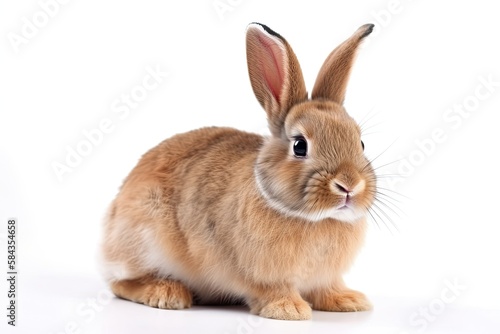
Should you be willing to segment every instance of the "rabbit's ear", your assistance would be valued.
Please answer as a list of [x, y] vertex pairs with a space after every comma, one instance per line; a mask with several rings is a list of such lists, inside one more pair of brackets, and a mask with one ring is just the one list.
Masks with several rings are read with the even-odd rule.
[[312, 99], [327, 99], [343, 105], [347, 84], [353, 63], [359, 46], [362, 40], [372, 32], [374, 24], [365, 24], [358, 29], [352, 36], [332, 51], [325, 61], [320, 70], [315, 83], [312, 93]]
[[258, 23], [251, 23], [247, 29], [246, 37], [247, 59], [249, 74], [253, 90], [258, 100], [267, 113], [270, 130], [274, 136], [280, 137], [286, 115], [290, 108], [294, 105], [307, 99], [307, 93], [304, 82], [301, 69], [297, 59], [292, 49], [284, 38], [266, 26]]

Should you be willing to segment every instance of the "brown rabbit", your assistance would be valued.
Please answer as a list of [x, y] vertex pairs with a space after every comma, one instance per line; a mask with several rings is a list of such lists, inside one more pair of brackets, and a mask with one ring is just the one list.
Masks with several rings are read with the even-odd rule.
[[246, 39], [249, 74], [254, 93], [266, 112], [272, 136], [268, 138], [234, 129], [214, 127], [199, 129], [167, 139], [145, 154], [124, 182], [106, 217], [104, 239], [102, 249], [104, 274], [115, 294], [119, 297], [158, 308], [179, 309], [190, 307], [193, 303], [213, 303], [243, 300], [254, 314], [275, 319], [298, 320], [311, 318], [311, 308], [326, 311], [366, 311], [372, 307], [364, 294], [347, 288], [341, 277], [350, 266], [364, 239], [367, 213], [374, 199], [376, 180], [371, 164], [364, 155], [359, 127], [342, 106], [349, 74], [360, 42], [373, 30], [373, 24], [364, 25], [330, 54], [321, 68], [309, 100], [299, 64], [293, 51], [285, 39], [265, 25], [252, 22], [247, 29]]

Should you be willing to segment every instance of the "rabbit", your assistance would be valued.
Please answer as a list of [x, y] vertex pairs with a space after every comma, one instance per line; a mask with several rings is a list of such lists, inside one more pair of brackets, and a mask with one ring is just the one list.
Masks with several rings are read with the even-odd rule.
[[251, 313], [272, 319], [293, 320], [311, 319], [312, 310], [348, 312], [370, 310], [372, 305], [363, 293], [347, 288], [342, 277], [349, 268], [363, 243], [367, 226], [366, 217], [376, 191], [376, 176], [369, 160], [365, 157], [360, 127], [346, 112], [343, 106], [347, 83], [356, 53], [362, 40], [372, 32], [373, 24], [363, 25], [348, 39], [330, 53], [320, 70], [309, 99], [299, 63], [289, 44], [282, 36], [261, 23], [250, 23], [246, 31], [246, 45], [249, 76], [254, 93], [267, 115], [270, 136], [266, 137], [226, 127], [208, 127], [173, 136], [144, 154], [124, 182], [106, 214], [101, 251], [103, 274], [113, 293], [120, 298], [162, 309], [184, 309], [196, 304], [231, 303], [241, 301], [249, 307]]

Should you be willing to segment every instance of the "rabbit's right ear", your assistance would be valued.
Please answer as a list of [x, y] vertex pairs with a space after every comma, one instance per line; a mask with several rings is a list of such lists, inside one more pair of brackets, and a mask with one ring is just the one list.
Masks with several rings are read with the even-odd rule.
[[258, 23], [252, 23], [248, 26], [246, 37], [247, 59], [249, 74], [253, 90], [258, 100], [267, 113], [268, 121], [272, 135], [280, 138], [286, 116], [290, 108], [294, 105], [307, 99], [307, 93], [300, 66], [296, 57], [292, 49], [284, 38], [266, 26]]

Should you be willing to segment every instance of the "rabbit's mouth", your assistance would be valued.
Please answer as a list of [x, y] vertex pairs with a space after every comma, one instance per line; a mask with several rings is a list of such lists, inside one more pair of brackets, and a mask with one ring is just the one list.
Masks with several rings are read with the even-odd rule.
[[330, 209], [321, 210], [317, 212], [309, 214], [310, 218], [316, 218], [311, 220], [317, 221], [330, 218], [341, 221], [347, 223], [354, 223], [366, 215], [366, 211], [356, 207], [350, 204], [342, 204]]

